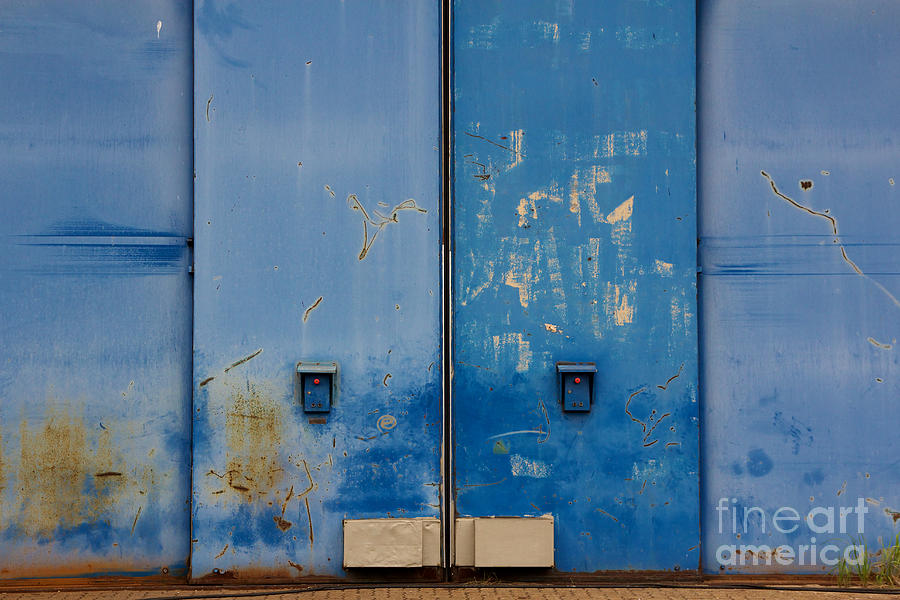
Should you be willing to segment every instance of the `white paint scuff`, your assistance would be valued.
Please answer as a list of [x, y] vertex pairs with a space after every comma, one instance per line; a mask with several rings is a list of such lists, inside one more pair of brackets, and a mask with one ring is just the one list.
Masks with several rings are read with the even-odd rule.
[[552, 471], [552, 466], [542, 461], [529, 459], [517, 454], [513, 454], [509, 457], [511, 472], [514, 477], [548, 478]]
[[157, 20], [156, 27], [157, 37], [159, 40], [161, 29], [163, 24], [161, 20]]

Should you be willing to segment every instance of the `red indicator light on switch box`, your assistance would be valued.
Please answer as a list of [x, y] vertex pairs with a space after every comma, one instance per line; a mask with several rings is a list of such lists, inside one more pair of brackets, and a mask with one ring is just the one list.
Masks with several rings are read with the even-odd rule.
[[320, 381], [318, 378], [315, 378], [313, 381], [314, 384], [317, 385], [321, 382]]
[[576, 384], [580, 384], [581, 382], [581, 378], [577, 377], [574, 378], [574, 383]]

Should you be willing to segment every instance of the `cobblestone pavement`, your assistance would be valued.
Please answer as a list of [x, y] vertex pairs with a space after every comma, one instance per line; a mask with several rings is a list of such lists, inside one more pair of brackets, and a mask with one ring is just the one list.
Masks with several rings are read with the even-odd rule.
[[60, 590], [46, 589], [39, 592], [0, 592], [2, 600], [149, 600], [201, 598], [219, 599], [276, 600], [487, 600], [834, 600], [900, 598], [900, 593], [877, 593], [830, 591], [820, 588], [809, 587], [787, 590], [684, 587], [679, 588], [635, 587], [582, 588], [550, 587], [527, 588], [517, 587], [394, 587], [329, 589], [325, 590], [286, 588], [227, 589], [202, 587], [202, 588], [119, 590]]

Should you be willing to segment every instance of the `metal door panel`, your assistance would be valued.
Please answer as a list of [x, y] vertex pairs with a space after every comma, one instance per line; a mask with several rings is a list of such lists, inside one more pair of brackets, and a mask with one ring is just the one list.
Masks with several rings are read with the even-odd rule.
[[[553, 515], [555, 530], [555, 569], [562, 571], [697, 569], [698, 560], [698, 455], [695, 236], [694, 17], [693, 2], [491, 2], [458, 0], [454, 5], [454, 422], [457, 513], [462, 517]], [[563, 413], [558, 399], [556, 361], [596, 361], [596, 401], [589, 414]]]
[[[895, 103], [900, 87], [894, 68], [900, 47], [896, 32], [900, 11], [892, 2], [708, 2], [700, 3], [700, 189], [703, 439], [703, 565], [706, 572], [828, 572], [835, 564], [822, 564], [821, 548], [834, 543], [824, 558], [829, 561], [861, 533], [873, 549], [879, 536], [896, 534], [899, 508], [896, 427], [891, 417], [897, 398], [900, 241], [898, 237], [896, 133], [900, 122]], [[784, 506], [783, 515], [805, 517], [821, 509], [835, 511], [835, 527], [817, 532], [801, 520], [794, 531], [779, 532], [771, 519]], [[780, 562], [767, 553], [741, 552], [741, 545], [791, 548], [795, 556], [782, 552]], [[799, 556], [801, 546], [817, 545], [816, 562]], [[854, 508], [841, 532], [840, 508]], [[826, 516], [819, 516], [816, 527], [827, 525]], [[781, 529], [792, 529], [794, 522], [782, 521]]]
[[[353, 572], [342, 569], [342, 519], [440, 516], [441, 384], [441, 264], [440, 9], [436, 2], [262, 2], [250, 4], [205, 1], [195, 5], [195, 62], [196, 212], [194, 482], [192, 577], [242, 578], [344, 577]], [[330, 414], [305, 414], [295, 392], [297, 361], [338, 361], [340, 394]]]
[[189, 517], [190, 355], [190, 252], [186, 242], [191, 233], [191, 20], [188, 2], [0, 2], [0, 234], [0, 305], [3, 309], [0, 364], [0, 579], [90, 575], [184, 575], [187, 570]]

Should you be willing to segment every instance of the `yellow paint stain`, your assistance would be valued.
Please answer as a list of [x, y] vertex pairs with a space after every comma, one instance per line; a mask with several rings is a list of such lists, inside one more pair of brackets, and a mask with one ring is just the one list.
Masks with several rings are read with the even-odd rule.
[[633, 207], [634, 197], [633, 195], [626, 200], [614, 209], [605, 219], [606, 223], [615, 224], [630, 219], [633, 213]]
[[529, 217], [534, 220], [537, 220], [537, 207], [535, 201], [534, 194], [530, 194], [528, 198], [521, 198], [517, 210], [519, 218], [518, 223], [519, 227], [523, 227], [527, 226]]
[[656, 273], [665, 277], [671, 277], [673, 273], [673, 264], [658, 259], [654, 261], [654, 269]]
[[608, 317], [614, 325], [621, 326], [632, 323], [634, 318], [635, 307], [633, 298], [636, 292], [636, 282], [630, 282], [626, 287], [607, 282], [604, 297], [604, 307]]
[[604, 167], [596, 166], [592, 166], [592, 180], [594, 184], [611, 183], [611, 175], [608, 169]]
[[577, 215], [577, 221], [580, 228], [581, 225], [581, 210], [580, 201], [579, 178], [579, 173], [576, 169], [572, 174], [569, 189], [569, 211]]
[[529, 342], [522, 333], [504, 333], [506, 334], [492, 336], [495, 354], [495, 360], [497, 363], [501, 362], [501, 353], [508, 349], [512, 350], [516, 355], [516, 372], [527, 372], [530, 367], [533, 356]]
[[524, 130], [518, 129], [509, 132], [508, 136], [512, 153], [511, 160], [507, 168], [507, 170], [513, 169], [522, 163], [523, 152]]
[[562, 333], [562, 330], [557, 325], [549, 323], [544, 323], [544, 328], [549, 332], [558, 333]]
[[529, 304], [530, 296], [530, 282], [527, 280], [531, 277], [522, 274], [518, 274], [510, 270], [506, 275], [505, 280], [505, 285], [512, 287], [517, 288], [519, 295], [519, 300], [522, 307], [527, 308]]

